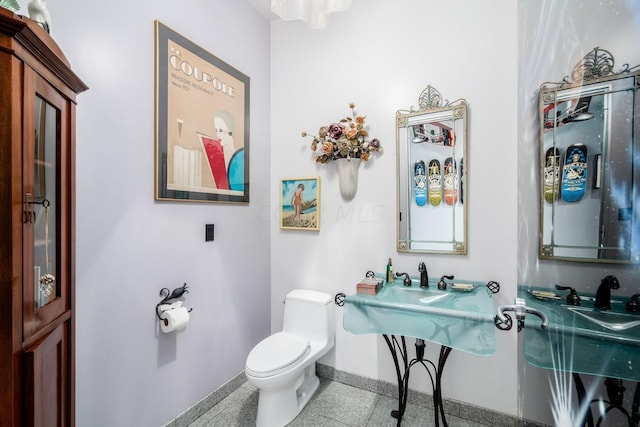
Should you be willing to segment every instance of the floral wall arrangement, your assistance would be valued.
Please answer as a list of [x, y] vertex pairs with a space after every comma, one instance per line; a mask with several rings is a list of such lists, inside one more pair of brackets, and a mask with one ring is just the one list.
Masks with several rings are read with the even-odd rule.
[[306, 132], [302, 132], [302, 137], [312, 136], [311, 150], [316, 154], [315, 161], [323, 164], [334, 160], [337, 167], [339, 178], [340, 193], [345, 200], [352, 200], [357, 191], [358, 169], [361, 161], [367, 161], [372, 152], [382, 151], [380, 141], [376, 138], [369, 140], [369, 133], [365, 124], [366, 117], [356, 114], [355, 104], [351, 103], [349, 105], [352, 111], [352, 117], [347, 117], [329, 125], [321, 126], [318, 132], [318, 136], [310, 135]]
[[312, 136], [313, 140], [311, 144], [311, 150], [317, 153], [316, 162], [321, 163], [326, 163], [330, 161], [344, 158], [349, 159], [354, 158], [358, 158], [364, 161], [368, 160], [371, 152], [382, 151], [381, 143], [376, 137], [369, 141], [369, 134], [365, 124], [366, 117], [357, 115], [355, 108], [355, 104], [351, 103], [349, 106], [352, 111], [352, 117], [347, 117], [342, 119], [327, 126], [321, 126], [318, 132], [318, 136], [308, 134], [307, 132], [302, 132], [302, 137]]

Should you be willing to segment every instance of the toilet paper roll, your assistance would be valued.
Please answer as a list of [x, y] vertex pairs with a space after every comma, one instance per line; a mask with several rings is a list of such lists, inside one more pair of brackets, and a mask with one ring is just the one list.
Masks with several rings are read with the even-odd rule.
[[164, 333], [168, 333], [174, 331], [179, 331], [185, 328], [189, 320], [189, 314], [188, 310], [184, 307], [178, 307], [180, 308], [175, 308], [164, 311], [160, 314], [161, 322], [161, 328]]

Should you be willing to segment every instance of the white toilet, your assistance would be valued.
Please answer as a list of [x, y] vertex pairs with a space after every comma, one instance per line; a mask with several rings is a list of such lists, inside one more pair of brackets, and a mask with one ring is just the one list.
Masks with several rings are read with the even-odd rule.
[[257, 427], [283, 427], [297, 416], [318, 388], [319, 380], [316, 374], [316, 361], [334, 347], [335, 339], [335, 324], [331, 294], [315, 291], [297, 289], [287, 294], [285, 302], [283, 330], [264, 339], [254, 347], [247, 357], [245, 372], [248, 382], [259, 388], [259, 399], [256, 423]]

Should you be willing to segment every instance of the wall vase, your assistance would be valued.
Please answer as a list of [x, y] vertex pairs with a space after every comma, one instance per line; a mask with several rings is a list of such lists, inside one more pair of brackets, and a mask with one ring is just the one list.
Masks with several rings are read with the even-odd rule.
[[346, 200], [352, 200], [357, 191], [358, 179], [358, 171], [361, 160], [360, 158], [350, 158], [352, 159], [343, 158], [335, 160], [339, 178], [339, 184], [341, 196]]

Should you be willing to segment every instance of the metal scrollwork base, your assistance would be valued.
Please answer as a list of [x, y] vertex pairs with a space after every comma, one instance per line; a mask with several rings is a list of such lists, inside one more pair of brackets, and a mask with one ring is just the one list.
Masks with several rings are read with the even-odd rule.
[[[632, 402], [631, 413], [623, 407], [625, 388], [621, 379], [610, 378], [606, 378], [604, 382], [607, 392], [607, 399], [602, 398], [598, 398], [588, 401], [588, 396], [583, 383], [579, 374], [574, 372], [572, 375], [574, 382], [580, 408], [586, 408], [583, 418], [578, 425], [589, 427], [600, 426], [611, 410], [617, 410], [626, 417], [629, 427], [637, 427], [640, 422], [640, 383], [635, 383], [636, 386]], [[591, 408], [592, 404], [597, 404], [600, 414], [597, 420], [594, 419], [594, 415]]]
[[398, 408], [391, 411], [391, 416], [396, 419], [396, 427], [401, 426], [402, 421], [407, 405], [409, 386], [409, 377], [411, 368], [416, 365], [422, 365], [425, 369], [429, 377], [432, 388], [433, 395], [434, 415], [435, 426], [439, 427], [441, 420], [444, 427], [448, 427], [442, 396], [442, 376], [446, 362], [453, 348], [446, 346], [441, 347], [437, 364], [429, 360], [424, 357], [426, 343], [421, 339], [416, 339], [416, 358], [409, 360], [405, 337], [392, 335], [382, 334], [385, 340], [389, 349], [394, 362], [398, 386]]

